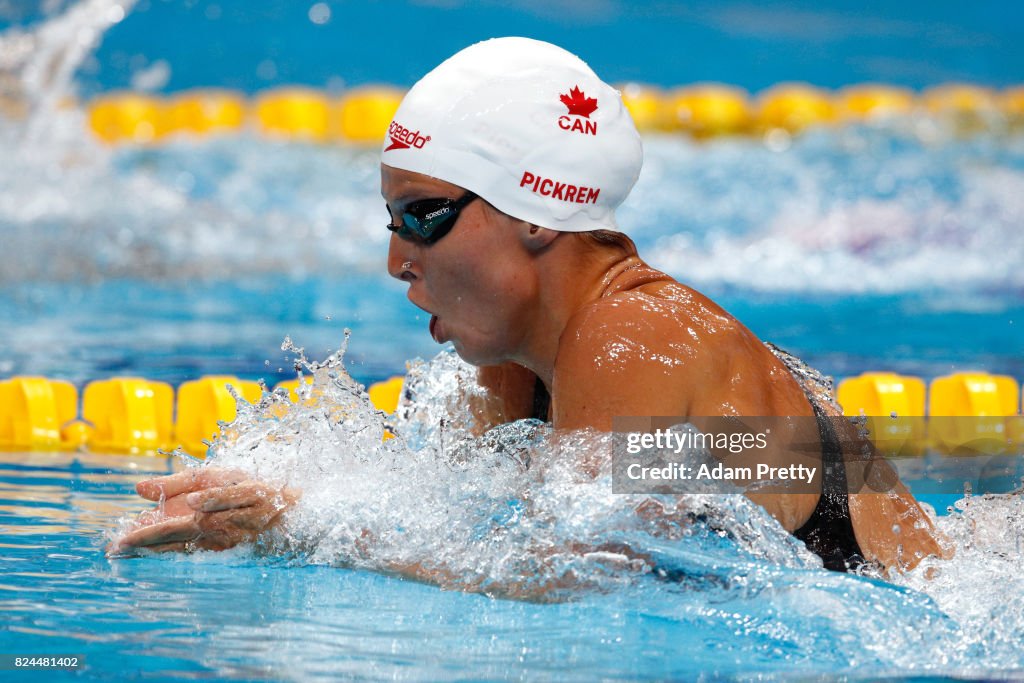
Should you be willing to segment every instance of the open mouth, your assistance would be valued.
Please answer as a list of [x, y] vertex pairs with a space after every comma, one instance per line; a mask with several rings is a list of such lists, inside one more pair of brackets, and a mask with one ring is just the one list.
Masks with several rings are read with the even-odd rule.
[[436, 343], [444, 343], [439, 340], [437, 328], [439, 317], [412, 299], [412, 297], [408, 297], [411, 303], [421, 310], [431, 315], [429, 322], [429, 333]]

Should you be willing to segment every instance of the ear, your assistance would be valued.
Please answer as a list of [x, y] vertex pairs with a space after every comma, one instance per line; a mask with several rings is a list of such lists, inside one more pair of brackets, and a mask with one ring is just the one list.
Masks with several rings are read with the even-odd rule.
[[536, 253], [541, 251], [548, 247], [560, 234], [558, 231], [553, 230], [528, 223], [522, 222], [519, 228], [520, 232], [520, 236], [524, 246], [528, 251]]

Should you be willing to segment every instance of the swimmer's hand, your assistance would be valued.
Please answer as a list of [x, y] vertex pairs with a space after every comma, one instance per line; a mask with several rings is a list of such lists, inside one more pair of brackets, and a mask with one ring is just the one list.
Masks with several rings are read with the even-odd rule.
[[143, 512], [127, 532], [108, 546], [107, 555], [131, 555], [142, 549], [157, 552], [189, 552], [193, 550], [224, 550], [241, 543], [255, 540], [260, 533], [273, 527], [280, 522], [283, 512], [294, 505], [301, 495], [299, 490], [286, 487], [281, 489], [251, 478], [241, 471], [210, 467], [203, 467], [138, 482], [135, 490], [144, 498], [162, 503], [155, 510]]

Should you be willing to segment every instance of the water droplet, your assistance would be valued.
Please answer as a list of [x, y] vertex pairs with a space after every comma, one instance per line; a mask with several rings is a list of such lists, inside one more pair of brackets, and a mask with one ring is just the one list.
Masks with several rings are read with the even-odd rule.
[[776, 128], [769, 131], [764, 135], [764, 142], [767, 148], [774, 152], [782, 152], [787, 150], [791, 145], [792, 139], [789, 133], [783, 129]]
[[331, 18], [331, 9], [326, 3], [320, 2], [311, 6], [308, 12], [309, 21], [317, 25], [323, 25], [329, 22]]
[[257, 64], [256, 74], [259, 79], [264, 80], [272, 80], [276, 78], [278, 74], [277, 66], [273, 60], [266, 59]]

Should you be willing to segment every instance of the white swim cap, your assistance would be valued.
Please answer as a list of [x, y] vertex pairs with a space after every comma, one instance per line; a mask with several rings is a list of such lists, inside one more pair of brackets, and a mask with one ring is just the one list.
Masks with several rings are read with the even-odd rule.
[[537, 225], [561, 231], [617, 230], [615, 211], [636, 183], [643, 162], [640, 137], [619, 93], [601, 80], [582, 60], [557, 46], [532, 39], [511, 37], [483, 41], [460, 51], [419, 80], [405, 96], [390, 126], [383, 146], [382, 161], [386, 165], [431, 176], [473, 191], [504, 213]]

